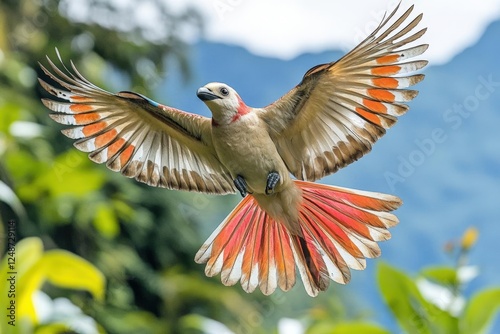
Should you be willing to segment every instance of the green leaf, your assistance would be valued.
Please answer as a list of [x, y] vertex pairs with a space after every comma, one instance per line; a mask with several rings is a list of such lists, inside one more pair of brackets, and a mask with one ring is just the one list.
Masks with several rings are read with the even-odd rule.
[[34, 155], [25, 150], [18, 150], [11, 150], [6, 154], [5, 161], [5, 165], [9, 172], [12, 178], [16, 181], [16, 185], [20, 183], [32, 183], [33, 178], [35, 178], [37, 174], [44, 173], [48, 169], [45, 163], [37, 159], [36, 159]]
[[454, 268], [442, 266], [437, 266], [435, 267], [427, 267], [421, 271], [421, 275], [434, 282], [442, 285], [451, 286], [458, 286], [457, 273]]
[[404, 273], [382, 262], [378, 266], [377, 278], [380, 291], [384, 300], [396, 317], [399, 324], [407, 333], [456, 333], [458, 330], [458, 319], [427, 301], [423, 298], [414, 281]]
[[182, 330], [186, 331], [186, 332], [190, 330], [196, 330], [202, 332], [204, 329], [205, 317], [202, 316], [197, 314], [189, 314], [185, 316], [184, 316], [180, 319], [180, 323]]
[[51, 167], [44, 173], [37, 175], [37, 179], [33, 183], [33, 185], [47, 192], [54, 197], [69, 195], [81, 198], [91, 192], [96, 191], [101, 189], [105, 181], [105, 175], [103, 170], [92, 165], [85, 155], [73, 149], [58, 156]]
[[40, 175], [39, 182], [38, 184], [49, 191], [51, 195], [55, 197], [70, 194], [77, 197], [82, 197], [91, 192], [101, 189], [105, 179], [103, 172], [98, 169], [79, 169], [63, 165], [59, 165], [45, 175]]
[[409, 333], [431, 333], [423, 309], [422, 298], [416, 286], [412, 280], [402, 272], [382, 262], [378, 266], [377, 278], [380, 291], [385, 302], [389, 307], [396, 318], [400, 326]]
[[5, 99], [0, 99], [0, 132], [11, 135], [9, 133], [9, 128], [12, 123], [20, 119], [20, 115], [21, 107], [16, 103], [8, 102], [4, 104]]
[[489, 326], [495, 314], [497, 313], [500, 306], [500, 288], [492, 288], [480, 292], [473, 296], [469, 301], [460, 322], [460, 334], [475, 334], [486, 333]]
[[114, 198], [111, 202], [116, 212], [117, 216], [122, 218], [123, 219], [129, 219], [133, 216], [134, 212], [134, 210], [130, 205], [125, 202], [121, 200], [115, 199]]
[[37, 327], [36, 332], [35, 330], [34, 334], [58, 334], [69, 333], [73, 333], [71, 328], [67, 325], [63, 323], [54, 323], [50, 324]]
[[331, 332], [333, 334], [350, 334], [354, 333], [375, 334], [390, 334], [390, 332], [376, 325], [367, 323], [341, 323], [334, 328]]
[[390, 334], [389, 331], [377, 325], [372, 324], [363, 322], [348, 322], [340, 323], [332, 321], [323, 321], [316, 324], [307, 330], [306, 334], [350, 334], [354, 333], [373, 334]]
[[116, 237], [120, 230], [120, 228], [117, 217], [114, 210], [110, 203], [103, 203], [98, 206], [94, 219], [93, 224], [100, 234], [109, 239]]
[[105, 277], [97, 268], [87, 261], [80, 257], [64, 250], [52, 250], [46, 252], [40, 262], [40, 266], [47, 268], [46, 273], [47, 280], [53, 284], [61, 287], [86, 290], [90, 292], [97, 299], [101, 301], [104, 299], [105, 285]]

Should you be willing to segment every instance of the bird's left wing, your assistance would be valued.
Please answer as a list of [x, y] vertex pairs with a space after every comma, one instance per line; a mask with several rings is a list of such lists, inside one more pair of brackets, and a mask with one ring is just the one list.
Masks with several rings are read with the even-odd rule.
[[55, 75], [40, 64], [43, 71], [63, 88], [59, 89], [39, 79], [43, 88], [58, 99], [42, 99], [43, 103], [54, 112], [49, 116], [58, 123], [74, 126], [62, 132], [69, 138], [76, 139], [75, 145], [80, 151], [89, 152], [89, 158], [98, 163], [106, 163], [108, 168], [153, 186], [218, 194], [234, 193], [235, 189], [230, 174], [217, 157], [212, 143], [210, 119], [159, 104], [139, 94], [130, 92], [110, 93], [99, 88], [88, 81], [76, 70], [75, 66], [71, 63], [73, 71], [62, 71], [47, 57], [49, 63]]
[[302, 82], [276, 102], [262, 109], [260, 116], [268, 127], [269, 132], [290, 172], [299, 179], [313, 181], [334, 172], [359, 158], [370, 150], [373, 143], [383, 135], [386, 129], [393, 125], [399, 116], [406, 112], [408, 107], [403, 103], [412, 99], [417, 95], [417, 91], [404, 89], [421, 81], [425, 77], [421, 74], [407, 76], [407, 73], [420, 69], [428, 63], [423, 60], [407, 60], [423, 53], [429, 45], [405, 46], [423, 35], [426, 29], [412, 33], [422, 18], [422, 13], [405, 26], [403, 24], [412, 11], [413, 6], [391, 25], [388, 23], [397, 11], [399, 5], [379, 26], [375, 31], [356, 47], [337, 62], [319, 65], [312, 68], [305, 74]]

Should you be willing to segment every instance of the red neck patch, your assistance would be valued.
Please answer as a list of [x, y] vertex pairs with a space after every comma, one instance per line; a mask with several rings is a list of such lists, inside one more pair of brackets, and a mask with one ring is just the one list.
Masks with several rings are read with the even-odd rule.
[[232, 122], [234, 122], [238, 120], [242, 116], [249, 113], [251, 110], [251, 108], [246, 105], [239, 96], [238, 98], [239, 104], [237, 110], [237, 112], [233, 117], [231, 121]]

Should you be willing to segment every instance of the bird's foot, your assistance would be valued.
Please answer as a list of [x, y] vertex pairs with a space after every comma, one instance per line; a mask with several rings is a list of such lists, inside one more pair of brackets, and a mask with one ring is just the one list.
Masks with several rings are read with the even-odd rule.
[[233, 180], [235, 186], [240, 193], [242, 197], [245, 197], [247, 195], [248, 191], [247, 184], [245, 180], [242, 176], [238, 175], [237, 176], [235, 180]]
[[280, 175], [276, 172], [271, 172], [268, 174], [267, 181], [266, 189], [265, 191], [266, 195], [273, 194], [276, 186], [278, 183], [280, 179]]

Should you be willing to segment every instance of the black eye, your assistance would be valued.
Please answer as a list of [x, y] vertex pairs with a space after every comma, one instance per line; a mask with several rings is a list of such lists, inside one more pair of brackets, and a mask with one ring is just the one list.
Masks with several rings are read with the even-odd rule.
[[229, 94], [229, 90], [227, 88], [223, 87], [221, 89], [220, 87], [220, 92], [223, 96], [227, 96]]

